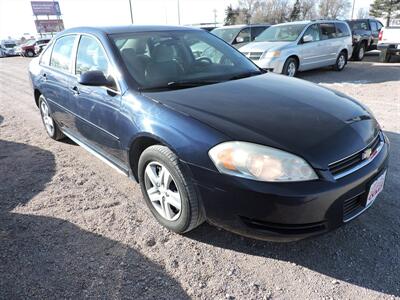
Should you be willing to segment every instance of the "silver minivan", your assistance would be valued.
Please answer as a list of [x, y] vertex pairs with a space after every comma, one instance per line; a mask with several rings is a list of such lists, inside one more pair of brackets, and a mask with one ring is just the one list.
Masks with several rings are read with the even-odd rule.
[[291, 76], [295, 76], [297, 72], [312, 69], [329, 66], [333, 66], [335, 70], [342, 71], [347, 63], [347, 59], [352, 56], [352, 38], [350, 28], [346, 22], [340, 21], [319, 20], [317, 21], [309, 21], [293, 22], [275, 25], [270, 27], [257, 37], [255, 41], [244, 46], [238, 49], [260, 67], [267, 70]]

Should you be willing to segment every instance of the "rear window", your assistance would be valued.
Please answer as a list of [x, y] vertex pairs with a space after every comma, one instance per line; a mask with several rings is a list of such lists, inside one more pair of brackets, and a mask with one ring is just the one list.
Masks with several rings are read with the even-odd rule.
[[336, 31], [335, 24], [333, 23], [322, 23], [320, 24], [321, 34], [321, 38], [322, 40], [331, 39], [336, 37]]
[[336, 35], [337, 37], [341, 37], [350, 36], [351, 33], [350, 32], [347, 25], [345, 23], [339, 22], [337, 23], [336, 24]]
[[348, 22], [351, 29], [352, 30], [369, 30], [368, 22], [366, 21], [350, 21]]

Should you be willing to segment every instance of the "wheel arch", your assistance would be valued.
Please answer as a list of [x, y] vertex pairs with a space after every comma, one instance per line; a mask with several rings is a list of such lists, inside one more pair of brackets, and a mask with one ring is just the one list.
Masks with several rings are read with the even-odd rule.
[[36, 89], [35, 87], [34, 92], [34, 98], [36, 106], [39, 107], [39, 99], [42, 94], [39, 89]]

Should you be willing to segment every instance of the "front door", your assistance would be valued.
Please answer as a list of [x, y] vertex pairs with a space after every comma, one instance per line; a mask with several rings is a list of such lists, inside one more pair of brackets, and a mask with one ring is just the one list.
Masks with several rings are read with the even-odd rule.
[[[106, 155], [109, 159], [123, 161], [124, 157], [120, 145], [120, 141], [118, 136], [118, 132], [121, 97], [116, 81], [112, 77], [110, 64], [104, 49], [98, 40], [91, 36], [82, 35], [79, 42], [77, 51], [75, 67], [75, 76], [71, 83], [72, 98], [76, 106], [76, 118], [75, 120], [77, 133], [86, 143], [97, 151]], [[78, 82], [79, 75], [85, 72], [94, 70], [103, 72], [114, 84], [107, 87], [87, 86], [80, 85]]]
[[324, 59], [325, 55], [324, 51], [322, 51], [321, 46], [320, 30], [319, 29], [318, 24], [313, 24], [308, 27], [303, 36], [300, 42], [300, 55], [301, 53], [299, 70], [305, 70], [317, 68], [320, 66]]

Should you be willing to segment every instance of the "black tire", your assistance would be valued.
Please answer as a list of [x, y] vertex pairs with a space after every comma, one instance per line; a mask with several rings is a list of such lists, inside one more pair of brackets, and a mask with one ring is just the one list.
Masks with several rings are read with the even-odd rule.
[[[154, 145], [146, 149], [141, 155], [139, 160], [138, 169], [139, 180], [144, 199], [151, 212], [160, 224], [168, 229], [177, 233], [184, 233], [192, 230], [204, 222], [205, 219], [200, 198], [190, 177], [181, 165], [177, 156], [167, 147], [159, 145]], [[162, 164], [170, 173], [175, 183], [181, 198], [181, 210], [178, 219], [171, 221], [166, 219], [161, 215], [157, 211], [151, 202], [146, 190], [145, 177], [145, 172], [146, 168], [149, 164], [154, 162]]]
[[[295, 77], [297, 73], [298, 69], [298, 62], [295, 58], [291, 57], [287, 59], [284, 65], [282, 70], [282, 74], [287, 75], [285, 76]], [[294, 73], [293, 73], [290, 71], [292, 66], [294, 66]]]
[[362, 61], [365, 55], [366, 47], [365, 43], [361, 43], [357, 49], [353, 54], [353, 59], [356, 61]]
[[28, 50], [26, 53], [26, 56], [29, 57], [34, 57], [35, 55], [35, 54], [32, 50]]
[[[47, 134], [48, 134], [49, 137], [57, 141], [62, 139], [66, 137], [65, 136], [61, 131], [55, 121], [52, 119], [48, 104], [44, 96], [42, 94], [39, 98], [39, 109], [41, 114], [41, 118]], [[42, 109], [43, 102], [46, 105], [49, 111], [49, 117], [51, 118], [53, 125], [53, 129], [52, 131], [47, 128], [44, 117], [44, 112]]]
[[[345, 51], [341, 51], [343, 52], [340, 52], [337, 58], [335, 65], [333, 67], [335, 71], [342, 71], [345, 67], [347, 63], [347, 55]], [[342, 60], [343, 58], [343, 62]]]

